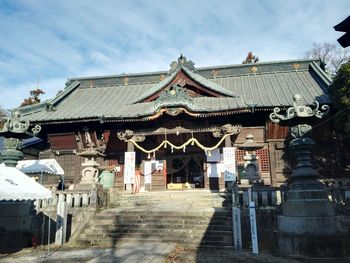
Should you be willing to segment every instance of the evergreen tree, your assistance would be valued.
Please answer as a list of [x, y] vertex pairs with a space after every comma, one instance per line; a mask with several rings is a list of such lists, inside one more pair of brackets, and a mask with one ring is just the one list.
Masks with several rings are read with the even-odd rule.
[[349, 63], [343, 64], [338, 71], [335, 76], [332, 84], [330, 89], [330, 93], [333, 103], [333, 107], [337, 110], [337, 114], [336, 123], [340, 131], [343, 131], [345, 136], [350, 137], [350, 61]]

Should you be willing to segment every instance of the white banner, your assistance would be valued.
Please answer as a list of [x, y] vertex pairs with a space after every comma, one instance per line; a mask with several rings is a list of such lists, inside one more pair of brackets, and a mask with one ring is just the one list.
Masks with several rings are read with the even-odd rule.
[[224, 169], [224, 175], [225, 181], [235, 181], [236, 179], [236, 170], [235, 151], [235, 147], [224, 147], [223, 150]]
[[144, 166], [144, 184], [151, 184], [152, 170], [152, 162], [150, 161], [145, 161]]
[[135, 152], [125, 152], [124, 173], [124, 184], [132, 184], [134, 183], [135, 169], [135, 156], [136, 158]]

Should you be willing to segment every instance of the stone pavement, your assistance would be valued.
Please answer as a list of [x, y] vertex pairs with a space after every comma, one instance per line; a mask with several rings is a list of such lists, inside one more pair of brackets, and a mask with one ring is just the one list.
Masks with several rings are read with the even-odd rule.
[[110, 262], [133, 263], [141, 262], [144, 263], [161, 263], [165, 260], [166, 256], [174, 250], [177, 244], [169, 243], [143, 243], [135, 242], [133, 243], [129, 242], [127, 243], [118, 244], [117, 248], [99, 248], [95, 247], [87, 248], [78, 248], [62, 247], [54, 251], [53, 249], [49, 256], [47, 256], [47, 250], [40, 249], [23, 251], [0, 259], [0, 262], [19, 262], [82, 262], [97, 263]]

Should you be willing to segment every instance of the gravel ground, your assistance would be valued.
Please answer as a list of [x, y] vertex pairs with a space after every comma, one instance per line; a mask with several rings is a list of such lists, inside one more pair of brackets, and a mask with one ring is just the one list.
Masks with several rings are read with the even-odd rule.
[[242, 252], [238, 253], [230, 249], [200, 249], [196, 250], [192, 249], [187, 249], [179, 245], [178, 245], [174, 251], [168, 255], [164, 263], [221, 263], [225, 262], [244, 263], [294, 263], [300, 263], [300, 261], [273, 256], [269, 254], [263, 253], [256, 255], [246, 252]]
[[[249, 252], [236, 252], [231, 249], [189, 249], [173, 243], [122, 243], [116, 247], [92, 246], [88, 247], [76, 246], [70, 246], [66, 243], [63, 247], [55, 246], [50, 246], [50, 256], [47, 256], [47, 247], [30, 248], [24, 249], [15, 253], [6, 255], [0, 253], [0, 262], [9, 263], [25, 263], [29, 262], [52, 263], [69, 263], [73, 262], [78, 263], [101, 263], [105, 262], [136, 263], [222, 263], [230, 262], [239, 263], [298, 263], [302, 262], [288, 258], [275, 256], [263, 251], [259, 255], [255, 255]], [[335, 261], [314, 259], [312, 261], [308, 260], [303, 262], [329, 263], [332, 262], [350, 262], [349, 258]]]

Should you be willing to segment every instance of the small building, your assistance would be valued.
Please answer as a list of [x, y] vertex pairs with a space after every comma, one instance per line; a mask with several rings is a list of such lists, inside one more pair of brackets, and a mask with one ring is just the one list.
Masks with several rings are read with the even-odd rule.
[[[276, 106], [285, 109], [293, 104], [293, 95], [300, 94], [306, 104], [312, 104], [315, 99], [321, 105], [330, 103], [328, 89], [331, 81], [316, 60], [297, 60], [196, 68], [193, 62], [180, 55], [177, 61], [172, 62], [169, 70], [158, 72], [91, 77], [72, 78], [67, 81], [64, 90], [58, 93], [56, 97], [48, 101], [20, 108], [22, 119], [42, 126], [40, 137], [48, 142], [47, 149], [39, 154], [39, 158], [55, 158], [65, 171], [65, 181], [79, 183], [82, 158], [75, 153], [87, 147], [88, 137], [106, 156], [97, 158], [101, 169], [116, 171], [115, 187], [121, 190], [125, 189], [124, 180], [124, 164], [125, 152], [136, 152], [136, 167], [141, 173], [141, 185], [145, 185], [147, 190], [165, 190], [175, 185], [188, 183], [191, 187], [200, 188], [221, 189], [225, 187], [225, 179], [222, 161], [224, 147], [233, 147], [234, 169], [238, 179], [244, 179], [252, 170], [265, 185], [277, 186], [285, 182], [284, 142], [289, 132], [289, 127], [275, 124], [269, 120], [269, 115]], [[253, 141], [261, 146], [254, 153], [257, 157], [255, 166], [250, 166], [244, 158], [246, 151], [238, 147], [246, 142], [247, 135], [253, 135]]]

